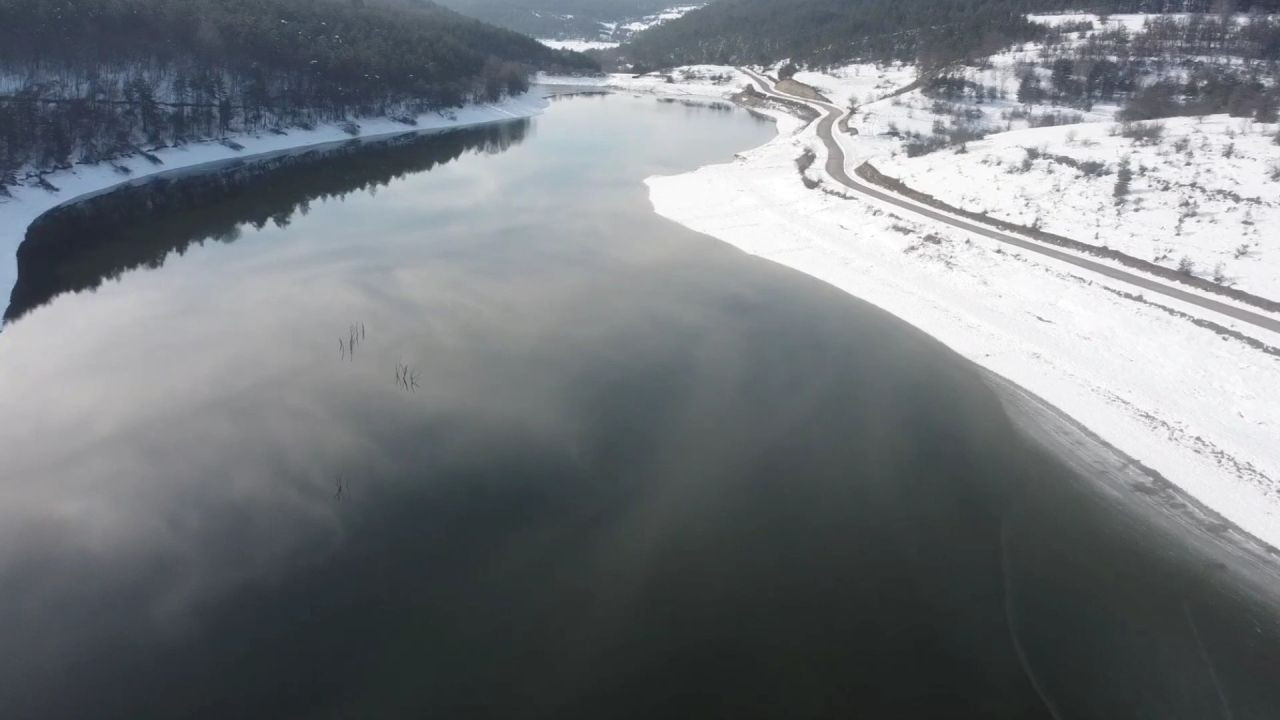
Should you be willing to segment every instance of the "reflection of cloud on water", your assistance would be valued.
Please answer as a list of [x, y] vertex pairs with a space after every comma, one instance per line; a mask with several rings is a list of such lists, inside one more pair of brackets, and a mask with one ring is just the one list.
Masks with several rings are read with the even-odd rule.
[[[8, 418], [0, 426], [0, 613], [11, 619], [0, 631], [0, 677], [55, 677], [65, 660], [84, 658], [129, 636], [134, 650], [202, 627], [224, 598], [247, 591], [268, 594], [298, 568], [321, 566], [346, 543], [351, 521], [382, 514], [405, 485], [434, 481], [454, 465], [505, 457], [592, 458], [607, 408], [586, 405], [602, 388], [583, 373], [600, 362], [621, 368], [620, 388], [630, 370], [665, 354], [663, 322], [705, 327], [713, 320], [689, 308], [691, 274], [655, 291], [652, 274], [658, 265], [676, 266], [692, 236], [653, 216], [638, 182], [624, 194], [569, 172], [536, 184], [538, 159], [511, 153], [389, 179], [374, 199], [362, 194], [294, 204], [286, 223], [240, 224], [230, 211], [212, 223], [236, 231], [235, 243], [165, 243], [161, 233], [142, 265], [163, 270], [100, 276], [91, 292], [65, 292], [0, 333], [0, 398]], [[690, 166], [738, 150], [733, 135], [711, 139], [686, 158]], [[91, 275], [143, 256], [82, 257]], [[337, 334], [351, 346], [360, 323], [355, 360], [335, 361]], [[410, 393], [388, 381], [396, 362], [405, 362]], [[598, 190], [600, 203], [586, 210], [581, 199]], [[342, 500], [334, 503], [336, 476], [341, 476]]]

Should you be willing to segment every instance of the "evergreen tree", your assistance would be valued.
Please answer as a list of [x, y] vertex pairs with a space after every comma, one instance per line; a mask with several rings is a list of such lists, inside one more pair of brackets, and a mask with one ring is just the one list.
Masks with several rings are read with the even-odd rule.
[[1123, 158], [1120, 163], [1117, 172], [1117, 177], [1113, 191], [1113, 195], [1116, 199], [1117, 203], [1122, 203], [1130, 192], [1133, 174], [1130, 162], [1128, 158]]
[[1026, 104], [1032, 104], [1040, 102], [1043, 99], [1044, 93], [1038, 78], [1033, 72], [1028, 72], [1022, 76], [1016, 96], [1019, 103]]

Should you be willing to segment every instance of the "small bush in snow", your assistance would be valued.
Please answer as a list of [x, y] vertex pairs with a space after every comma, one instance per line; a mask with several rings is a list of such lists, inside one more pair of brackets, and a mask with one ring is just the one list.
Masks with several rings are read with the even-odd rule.
[[1053, 127], [1057, 126], [1079, 124], [1084, 121], [1084, 116], [1080, 113], [1056, 111], [1043, 113], [1038, 115], [1031, 115], [1028, 119], [1029, 126], [1033, 128]]
[[359, 125], [352, 121], [345, 121], [339, 124], [339, 128], [345, 133], [353, 137], [359, 135], [360, 129]]
[[1083, 175], [1089, 177], [1100, 177], [1108, 174], [1107, 166], [1105, 162], [1089, 160], [1091, 161], [1084, 161], [1079, 164], [1078, 168]]
[[1159, 142], [1164, 135], [1165, 124], [1157, 122], [1126, 122], [1121, 125], [1119, 132], [1121, 136], [1141, 144], [1154, 144]]
[[816, 159], [816, 153], [810, 148], [806, 148], [799, 157], [798, 156], [795, 162], [799, 172], [802, 174], [812, 166]]
[[1178, 261], [1177, 272], [1190, 276], [1194, 274], [1195, 266], [1194, 261], [1188, 256], [1184, 256]]
[[1120, 163], [1117, 170], [1117, 179], [1114, 186], [1113, 195], [1119, 204], [1129, 193], [1133, 175], [1129, 161], [1126, 157]]
[[818, 188], [821, 184], [820, 180], [812, 178], [807, 175], [807, 170], [812, 166], [816, 159], [816, 153], [810, 148], [805, 148], [801, 155], [797, 157], [795, 162], [803, 184], [810, 190]]

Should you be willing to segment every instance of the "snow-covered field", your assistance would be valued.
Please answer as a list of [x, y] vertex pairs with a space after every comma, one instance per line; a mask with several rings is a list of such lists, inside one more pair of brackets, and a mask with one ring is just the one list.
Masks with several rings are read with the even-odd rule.
[[722, 100], [742, 90], [749, 82], [748, 77], [736, 68], [726, 66], [697, 65], [678, 68], [666, 73], [650, 73], [642, 75], [612, 74], [595, 77], [584, 77], [539, 75], [536, 82], [546, 85], [564, 85], [578, 87], [592, 87], [676, 97], [685, 96], [692, 98]]
[[[88, 166], [77, 166], [70, 170], [47, 174], [44, 178], [58, 190], [52, 191], [34, 186], [10, 187], [11, 197], [0, 197], [0, 287], [12, 288], [16, 280], [16, 249], [23, 239], [28, 226], [36, 217], [55, 206], [85, 195], [102, 191], [121, 183], [158, 173], [234, 159], [247, 159], [257, 155], [351, 140], [351, 136], [337, 125], [323, 125], [311, 130], [294, 129], [285, 135], [266, 134], [249, 136], [241, 135], [228, 138], [243, 148], [238, 150], [217, 142], [194, 143], [180, 147], [159, 150], [154, 153], [162, 162], [159, 166], [139, 156], [114, 162], [130, 171], [125, 175], [106, 163]], [[424, 114], [418, 117], [416, 127], [385, 118], [362, 119], [359, 123], [361, 139], [366, 140], [406, 133], [454, 128], [538, 115], [548, 106], [546, 99], [536, 91], [495, 104], [473, 105], [441, 113]]]
[[[866, 199], [837, 197], [801, 184], [795, 160], [807, 148], [821, 149], [813, 127], [779, 115], [780, 135], [765, 146], [739, 154], [735, 162], [677, 176], [649, 178], [650, 196], [658, 213], [752, 253], [810, 274], [886, 310], [942, 341], [960, 354], [1035, 393], [1263, 541], [1280, 547], [1280, 357], [1196, 324], [1178, 313], [1188, 313], [1241, 331], [1273, 347], [1280, 347], [1280, 335], [1244, 325], [1140, 290], [1037, 255], [1005, 249], [995, 242]], [[886, 142], [862, 136], [842, 137], [853, 167], [865, 153], [888, 155]], [[953, 193], [985, 192], [980, 180], [952, 175]], [[939, 168], [958, 157], [946, 151], [933, 156]], [[674, 84], [678, 95], [693, 95], [692, 82]], [[972, 144], [965, 161], [979, 162], [983, 156]], [[1084, 133], [1078, 130], [1075, 143], [1088, 149]], [[836, 74], [828, 82], [835, 88], [847, 79]], [[720, 87], [707, 87], [706, 95], [724, 92]], [[1259, 264], [1280, 262], [1263, 254]], [[1135, 179], [1135, 197], [1145, 191]], [[1080, 235], [1082, 222], [1067, 235]], [[851, 92], [866, 94], [864, 84]]]
[[[1181, 263], [1190, 271], [1269, 298], [1280, 299], [1280, 147], [1274, 142], [1280, 127], [1219, 115], [1200, 118], [1172, 118], [1162, 122], [1165, 134], [1159, 142], [1147, 143], [1119, 136], [1113, 123], [1090, 123], [1001, 133], [967, 145], [965, 154], [943, 151], [915, 158], [899, 155], [875, 161], [878, 169], [951, 204], [1117, 250], [1175, 268]], [[1129, 194], [1118, 203], [1115, 192], [1120, 165], [1127, 160], [1133, 173]], [[1094, 162], [1091, 174], [1079, 169]]]
[[821, 71], [801, 70], [795, 74], [794, 79], [813, 87], [839, 107], [848, 107], [851, 102], [859, 105], [872, 103], [913, 81], [916, 76], [916, 67], [898, 63], [881, 65], [865, 63], [859, 63], [845, 66], [825, 69]]

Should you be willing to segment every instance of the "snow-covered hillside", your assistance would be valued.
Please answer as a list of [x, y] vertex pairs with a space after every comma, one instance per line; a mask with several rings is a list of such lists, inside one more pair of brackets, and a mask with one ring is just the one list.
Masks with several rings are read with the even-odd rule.
[[553, 48], [579, 51], [615, 48], [638, 33], [665, 22], [679, 18], [686, 14], [703, 6], [703, 4], [687, 4], [673, 6], [656, 13], [617, 22], [600, 22], [598, 32], [592, 37], [561, 39], [540, 39], [539, 41]]
[[907, 85], [915, 79], [918, 70], [913, 66], [899, 63], [887, 65], [880, 65], [865, 63], [857, 63], [823, 70], [801, 70], [794, 75], [794, 79], [813, 87], [838, 106], [847, 107], [852, 103], [861, 104], [874, 102]]
[[619, 25], [618, 28], [630, 34], [638, 33], [665, 22], [677, 19], [694, 10], [700, 8], [704, 4], [688, 4], [686, 5], [674, 6], [657, 13], [650, 15]]
[[613, 41], [591, 40], [560, 40], [540, 38], [539, 42], [555, 49], [562, 49], [580, 52], [591, 50], [600, 50], [618, 47], [620, 43]]
[[[1268, 298], [1280, 298], [1280, 146], [1276, 142], [1280, 126], [1218, 115], [1201, 118], [1173, 118], [1161, 122], [1162, 136], [1155, 140], [1133, 139], [1120, 134], [1124, 129], [1105, 122], [1004, 132], [967, 145], [965, 154], [948, 151], [911, 158], [899, 153], [876, 163], [880, 170], [953, 205], [1099, 245], [1226, 283]], [[1132, 175], [1125, 194], [1121, 176], [1126, 162]]]
[[612, 74], [596, 77], [559, 76], [544, 74], [538, 76], [537, 81], [542, 84], [600, 88], [669, 96], [686, 96], [698, 98], [723, 100], [742, 90], [749, 82], [748, 76], [736, 68], [716, 65], [696, 65], [675, 68], [667, 72], [657, 72], [640, 75], [622, 74]]
[[[1023, 79], [1030, 74], [1048, 87], [1052, 81], [1045, 48], [1032, 44], [997, 53], [983, 62], [953, 70], [948, 76], [967, 84], [957, 90], [923, 86], [886, 99], [892, 82], [903, 88], [914, 76], [913, 68], [855, 65], [796, 73], [796, 79], [823, 90], [838, 106], [859, 105], [849, 125], [857, 136], [849, 145], [858, 163], [869, 160], [877, 169], [949, 204], [1115, 250], [1271, 298], [1280, 300], [1280, 234], [1266, 230], [1280, 226], [1280, 124], [1218, 114], [1125, 124], [1118, 119], [1119, 100], [1068, 106], [1050, 96], [1020, 98]], [[1090, 22], [1093, 28], [1072, 34], [1056, 52], [1066, 54], [1098, 33], [1117, 30], [1140, 32], [1151, 16], [1070, 14], [1036, 18], [1060, 26]], [[1139, 85], [1180, 77], [1183, 71], [1176, 63], [1153, 63]], [[1223, 57], [1217, 61], [1240, 67], [1243, 61]]]

